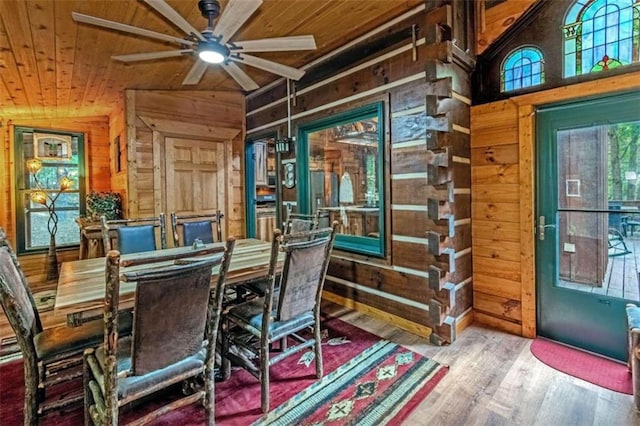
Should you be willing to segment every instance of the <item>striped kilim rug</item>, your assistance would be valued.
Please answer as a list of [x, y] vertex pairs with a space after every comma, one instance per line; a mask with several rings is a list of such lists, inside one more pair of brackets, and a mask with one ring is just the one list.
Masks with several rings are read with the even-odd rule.
[[[260, 409], [260, 382], [243, 369], [234, 368], [229, 380], [215, 384], [215, 404], [216, 422], [218, 426], [275, 425], [318, 425], [331, 426], [347, 424], [368, 425], [398, 425], [428, 395], [447, 372], [448, 368], [420, 355], [336, 318], [326, 318], [323, 322], [323, 337], [322, 341], [324, 376], [321, 380], [316, 379], [313, 352], [303, 352], [286, 358], [270, 368], [270, 398], [271, 412], [263, 414]], [[24, 388], [22, 360], [0, 363], [0, 426], [21, 425]], [[148, 426], [197, 426], [206, 424], [204, 410], [199, 403], [170, 412]], [[123, 424], [132, 421], [165, 403], [172, 402], [181, 391], [177, 389], [155, 396], [144, 403], [123, 408], [122, 413]], [[83, 423], [83, 409], [79, 406], [74, 409], [50, 413], [41, 424], [45, 426], [74, 426]], [[53, 396], [72, 392], [82, 385], [82, 379], [62, 385]]]
[[435, 386], [448, 370], [433, 360], [428, 359], [383, 339], [351, 360], [292, 398], [253, 424], [256, 425], [338, 425], [343, 424], [372, 425], [398, 424]]

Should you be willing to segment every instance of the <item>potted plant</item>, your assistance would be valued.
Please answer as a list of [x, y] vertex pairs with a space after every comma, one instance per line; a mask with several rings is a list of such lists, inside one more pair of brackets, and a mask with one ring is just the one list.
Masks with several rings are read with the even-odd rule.
[[100, 221], [101, 216], [105, 216], [107, 220], [122, 219], [122, 196], [118, 193], [108, 191], [102, 192], [91, 191], [90, 193], [86, 195], [86, 219], [91, 222], [96, 222]]

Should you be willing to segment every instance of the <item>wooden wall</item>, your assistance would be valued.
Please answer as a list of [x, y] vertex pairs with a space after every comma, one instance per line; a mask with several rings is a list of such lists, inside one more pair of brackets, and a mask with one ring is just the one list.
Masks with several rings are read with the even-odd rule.
[[[213, 143], [227, 143], [229, 147], [228, 158], [226, 162], [228, 184], [226, 194], [228, 209], [224, 209], [225, 219], [223, 223], [224, 235], [233, 235], [239, 238], [244, 236], [244, 195], [242, 183], [243, 177], [243, 147], [245, 123], [244, 118], [244, 95], [240, 92], [184, 91], [143, 91], [127, 90], [126, 95], [126, 171], [126, 217], [147, 217], [157, 215], [161, 212], [169, 213], [166, 207], [167, 203], [163, 197], [166, 190], [162, 164], [164, 160], [164, 137], [179, 137], [191, 139], [209, 140]], [[114, 180], [120, 187], [122, 183], [119, 176], [115, 176]]]
[[10, 239], [15, 242], [15, 204], [14, 183], [13, 136], [15, 127], [30, 127], [42, 129], [50, 129], [84, 133], [85, 137], [87, 174], [86, 178], [87, 190], [105, 191], [111, 189], [109, 162], [109, 117], [101, 116], [97, 117], [83, 117], [63, 119], [26, 119], [12, 120], [8, 118], [2, 121], [0, 136], [2, 140], [2, 150], [0, 154], [0, 159], [2, 166], [0, 173], [1, 184], [0, 197], [0, 226], [7, 230]]
[[[14, 139], [13, 135], [15, 126], [69, 131], [84, 133], [86, 150], [87, 182], [87, 190], [106, 191], [111, 189], [110, 183], [109, 160], [109, 117], [103, 116], [95, 117], [79, 117], [63, 119], [29, 119], [3, 120], [0, 135], [2, 142], [2, 149], [0, 153], [0, 206], [0, 226], [6, 230], [14, 248], [16, 247], [14, 173], [14, 154], [13, 147]], [[19, 256], [20, 262], [31, 287], [32, 292], [54, 289], [57, 283], [45, 281], [45, 253]], [[77, 260], [78, 254], [77, 249], [58, 249], [58, 256], [59, 262]], [[8, 327], [4, 313], [0, 311], [0, 339], [13, 335]]]
[[535, 233], [535, 207], [534, 200], [535, 110], [538, 106], [589, 97], [610, 94], [620, 91], [640, 89], [640, 72], [592, 81], [515, 97], [510, 99], [477, 106], [471, 108], [471, 172], [472, 204], [473, 266], [473, 297], [474, 318], [478, 321], [517, 334], [533, 338], [536, 334]]
[[476, 53], [479, 55], [504, 33], [507, 29], [511, 27], [522, 14], [538, 0], [476, 0], [475, 2], [477, 9], [476, 19], [477, 35]]
[[[464, 18], [468, 12], [466, 2], [429, 2], [433, 6], [387, 28], [383, 35], [374, 35], [354, 45], [344, 47], [343, 53], [330, 59], [331, 67], [321, 64], [308, 70], [304, 79], [296, 85], [292, 105], [293, 134], [297, 134], [297, 126], [375, 102], [383, 101], [385, 118], [385, 219], [386, 255], [383, 259], [334, 250], [325, 285], [324, 298], [381, 318], [420, 335], [427, 336], [437, 343], [454, 341], [456, 335], [471, 319], [471, 259], [469, 122], [470, 94], [469, 74], [474, 61], [467, 53], [474, 49], [464, 44], [466, 28]], [[275, 132], [286, 136], [287, 109], [286, 85], [282, 83], [248, 96], [247, 131], [249, 138]], [[284, 189], [281, 193], [283, 202], [303, 203], [307, 201], [296, 199], [296, 189]], [[416, 45], [412, 44], [411, 29], [416, 28]], [[295, 152], [283, 160], [295, 161]], [[362, 52], [369, 52], [368, 57], [359, 56]]]

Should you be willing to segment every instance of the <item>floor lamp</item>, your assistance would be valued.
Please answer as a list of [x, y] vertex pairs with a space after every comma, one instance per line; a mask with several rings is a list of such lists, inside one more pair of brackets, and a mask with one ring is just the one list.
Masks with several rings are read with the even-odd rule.
[[42, 162], [38, 159], [28, 159], [25, 166], [33, 177], [37, 190], [30, 192], [30, 200], [46, 207], [49, 214], [47, 225], [50, 236], [50, 241], [45, 266], [46, 280], [57, 280], [58, 276], [58, 267], [55, 237], [57, 230], [58, 217], [55, 210], [55, 202], [62, 193], [72, 188], [75, 182], [67, 177], [63, 177], [59, 183], [59, 190], [55, 192], [45, 190], [41, 185], [36, 174], [42, 169]]

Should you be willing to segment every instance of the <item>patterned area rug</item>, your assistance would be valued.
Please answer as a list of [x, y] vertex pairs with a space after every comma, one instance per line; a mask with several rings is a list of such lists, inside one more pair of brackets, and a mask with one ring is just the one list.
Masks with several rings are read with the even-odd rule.
[[265, 417], [258, 420], [254, 425], [335, 425], [346, 424], [371, 425], [399, 424], [409, 413], [435, 386], [448, 370], [437, 363], [390, 342], [382, 340], [364, 352], [280, 406]]
[[[398, 424], [428, 395], [447, 372], [448, 368], [408, 350], [340, 320], [334, 318], [324, 321], [323, 360], [325, 375], [322, 380], [315, 379], [315, 369], [312, 351], [290, 356], [272, 367], [270, 397], [272, 411], [263, 416], [260, 409], [260, 383], [243, 369], [234, 369], [229, 380], [216, 384], [216, 424], [221, 425], [322, 425], [338, 425], [347, 424], [370, 425]], [[2, 426], [22, 424], [23, 377], [21, 360], [0, 365], [0, 418]], [[205, 425], [205, 414], [201, 406], [196, 404], [165, 415], [153, 425]], [[169, 392], [140, 406], [127, 408], [122, 415], [125, 422], [131, 421], [173, 399], [176, 394]], [[42, 424], [47, 425], [69, 425], [82, 424], [82, 407], [49, 415]], [[74, 391], [67, 385], [65, 392]]]

